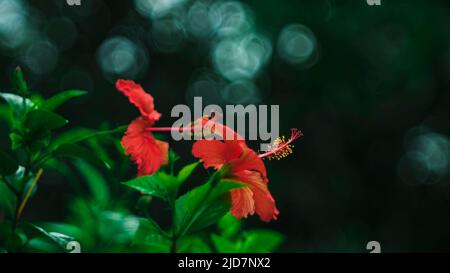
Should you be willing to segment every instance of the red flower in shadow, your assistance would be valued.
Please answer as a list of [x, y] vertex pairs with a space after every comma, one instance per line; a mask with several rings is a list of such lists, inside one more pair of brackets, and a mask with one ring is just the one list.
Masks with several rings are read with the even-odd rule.
[[141, 86], [130, 80], [125, 80], [119, 79], [116, 83], [116, 88], [129, 98], [129, 101], [137, 107], [142, 115], [130, 123], [121, 142], [125, 149], [125, 153], [131, 156], [131, 159], [137, 164], [138, 170], [138, 176], [146, 175], [150, 175], [156, 172], [160, 167], [162, 165], [166, 164], [168, 160], [168, 143], [155, 139], [149, 130], [153, 125], [160, 118], [161, 114], [154, 109], [153, 97], [149, 94], [145, 92]]
[[219, 169], [225, 164], [231, 168], [230, 176], [226, 179], [246, 184], [247, 187], [235, 189], [231, 190], [232, 207], [230, 213], [239, 219], [245, 218], [249, 215], [258, 214], [261, 220], [267, 222], [277, 218], [279, 212], [275, 205], [275, 201], [268, 189], [268, 181], [265, 166], [260, 156], [254, 151], [247, 146], [243, 140], [227, 140], [223, 141], [215, 140], [200, 140], [193, 144], [192, 154], [201, 160], [205, 168], [213, 167], [215, 169]]

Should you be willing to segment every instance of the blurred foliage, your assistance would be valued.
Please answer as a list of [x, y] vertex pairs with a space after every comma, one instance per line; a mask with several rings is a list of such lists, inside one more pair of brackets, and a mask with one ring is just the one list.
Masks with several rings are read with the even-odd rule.
[[[208, 252], [212, 251], [201, 238], [193, 235], [217, 223], [230, 210], [229, 190], [245, 185], [221, 179], [228, 171], [227, 166], [214, 173], [205, 184], [197, 187], [180, 196], [179, 189], [189, 178], [200, 163], [196, 162], [186, 165], [175, 174], [175, 163], [180, 158], [170, 150], [169, 163], [156, 173], [150, 176], [143, 176], [120, 184], [117, 178], [125, 176], [128, 165], [119, 141], [113, 134], [124, 131], [124, 127], [96, 131], [85, 128], [71, 129], [61, 133], [57, 130], [69, 124], [67, 120], [53, 111], [66, 102], [87, 93], [85, 91], [73, 90], [61, 92], [48, 99], [44, 99], [36, 92], [30, 93], [21, 71], [18, 67], [13, 78], [16, 93], [4, 93], [0, 94], [10, 107], [1, 113], [11, 125], [10, 139], [12, 151], [0, 151], [0, 232], [0, 252], [164, 252], [195, 251]], [[68, 201], [67, 222], [57, 223], [42, 222], [38, 223], [24, 221], [21, 217], [28, 200], [36, 193], [43, 170], [53, 169], [58, 172], [70, 183], [75, 194]], [[243, 247], [236, 247], [235, 251], [272, 251], [278, 244], [280, 240], [276, 233], [249, 231], [243, 243]], [[152, 204], [152, 198], [158, 198], [167, 203], [170, 208], [172, 223], [168, 229], [164, 229], [148, 214], [148, 209]], [[213, 241], [218, 252], [228, 251], [219, 241], [220, 236], [213, 235]], [[222, 233], [227, 234], [226, 227], [221, 223]], [[137, 191], [142, 195], [138, 198], [131, 191]], [[274, 243], [262, 244], [260, 240]], [[230, 226], [235, 234], [237, 228]], [[72, 159], [67, 161], [62, 158]]]

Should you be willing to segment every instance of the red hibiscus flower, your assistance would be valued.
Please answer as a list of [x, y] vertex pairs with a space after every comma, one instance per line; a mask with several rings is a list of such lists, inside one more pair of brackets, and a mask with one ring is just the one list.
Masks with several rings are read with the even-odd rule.
[[261, 220], [267, 222], [277, 218], [279, 212], [276, 207], [274, 199], [269, 191], [267, 186], [268, 181], [264, 164], [262, 160], [257, 153], [247, 147], [244, 141], [236, 140], [227, 140], [223, 141], [215, 140], [200, 140], [193, 144], [192, 152], [194, 156], [202, 160], [205, 168], [212, 167], [219, 170], [226, 163], [231, 169], [229, 180], [233, 180], [247, 185], [248, 187], [231, 190], [231, 197], [232, 203], [231, 214], [239, 219], [245, 218], [249, 215], [258, 214]]
[[249, 215], [258, 214], [261, 220], [267, 222], [277, 219], [279, 212], [275, 205], [275, 201], [268, 189], [268, 179], [264, 163], [262, 159], [266, 158], [273, 159], [273, 158], [280, 159], [292, 153], [293, 142], [304, 134], [296, 128], [291, 129], [291, 134], [290, 138], [286, 140], [282, 137], [275, 140], [273, 144], [269, 146], [269, 151], [262, 154], [258, 154], [247, 146], [243, 138], [225, 125], [214, 123], [212, 132], [222, 138], [227, 134], [233, 136], [235, 140], [200, 140], [194, 143], [192, 151], [193, 155], [201, 160], [205, 168], [211, 167], [218, 170], [226, 163], [231, 169], [230, 175], [227, 179], [246, 184], [248, 187], [231, 190], [232, 207], [230, 213], [239, 219], [245, 218]]
[[138, 176], [146, 175], [150, 175], [156, 172], [160, 167], [162, 165], [166, 164], [168, 160], [168, 143], [155, 139], [149, 129], [151, 128], [156, 121], [160, 118], [161, 114], [154, 109], [153, 97], [149, 94], [145, 92], [141, 86], [130, 80], [125, 80], [119, 79], [116, 83], [116, 88], [129, 98], [129, 101], [139, 109], [141, 116], [130, 123], [121, 142], [125, 149], [125, 153], [131, 156], [131, 159], [137, 164], [138, 170]]

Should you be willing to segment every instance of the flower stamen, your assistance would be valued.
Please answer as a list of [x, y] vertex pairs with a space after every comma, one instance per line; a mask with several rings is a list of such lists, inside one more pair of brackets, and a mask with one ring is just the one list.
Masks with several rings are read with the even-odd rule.
[[302, 132], [296, 128], [292, 128], [291, 130], [291, 134], [290, 138], [286, 141], [284, 136], [280, 137], [278, 137], [270, 146], [269, 144], [269, 148], [267, 152], [259, 155], [260, 158], [269, 158], [269, 160], [275, 159], [279, 160], [293, 153], [294, 144], [293, 146], [292, 142], [304, 135], [303, 134]]

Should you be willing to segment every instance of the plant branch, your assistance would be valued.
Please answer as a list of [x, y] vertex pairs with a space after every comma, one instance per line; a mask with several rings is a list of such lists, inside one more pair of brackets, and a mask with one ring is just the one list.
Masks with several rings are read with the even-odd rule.
[[17, 222], [20, 218], [20, 217], [31, 194], [37, 183], [41, 177], [43, 172], [43, 169], [39, 169], [39, 170], [34, 179], [25, 196], [21, 203], [21, 204], [17, 212], [16, 221]]

